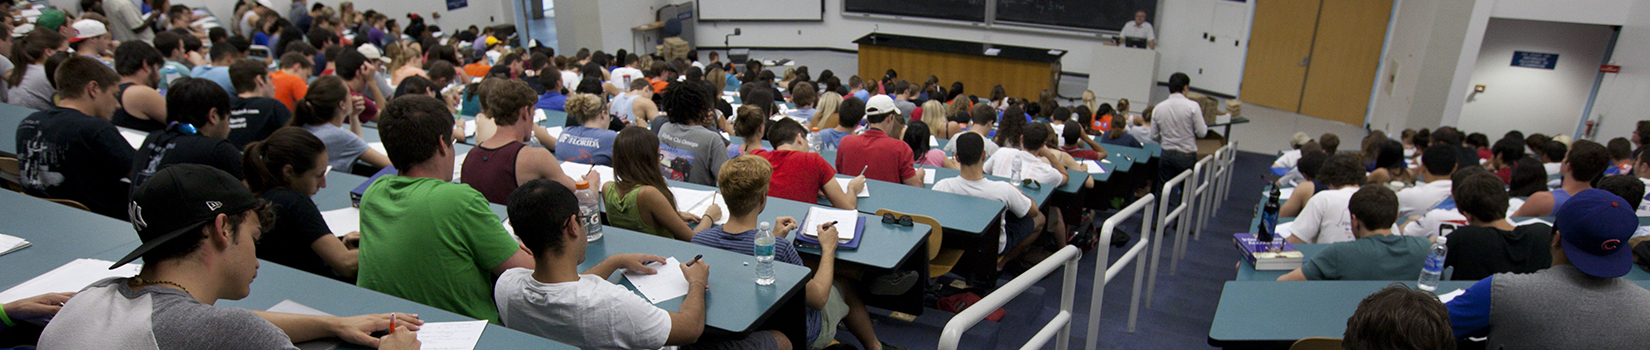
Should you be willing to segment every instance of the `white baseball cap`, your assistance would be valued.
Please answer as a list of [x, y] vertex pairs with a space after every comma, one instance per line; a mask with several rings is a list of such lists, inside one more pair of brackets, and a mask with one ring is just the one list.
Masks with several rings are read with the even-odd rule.
[[378, 60], [385, 63], [391, 63], [391, 59], [383, 56], [380, 50], [376, 46], [369, 44], [359, 46], [357, 51], [370, 60]]
[[869, 98], [865, 110], [865, 115], [879, 115], [889, 113], [899, 114], [900, 112], [891, 97], [887, 95], [878, 94]]
[[72, 27], [79, 33], [75, 38], [70, 39], [70, 42], [78, 42], [88, 38], [92, 38], [101, 35], [109, 34], [104, 24], [96, 20], [84, 19], [73, 23]]

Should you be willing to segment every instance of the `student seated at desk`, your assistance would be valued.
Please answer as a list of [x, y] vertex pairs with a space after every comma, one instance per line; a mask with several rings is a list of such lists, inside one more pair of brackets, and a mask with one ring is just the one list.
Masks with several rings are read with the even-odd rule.
[[947, 159], [946, 155], [941, 149], [931, 148], [929, 141], [931, 137], [929, 125], [922, 121], [913, 121], [905, 130], [902, 140], [913, 150], [914, 162], [919, 165], [924, 165], [932, 167], [944, 167], [948, 163], [952, 163], [948, 168], [956, 168], [957, 166], [953, 160]]
[[[525, 141], [533, 134], [533, 91], [523, 81], [495, 79], [485, 83], [486, 95], [484, 102], [487, 111], [493, 112], [494, 117], [489, 119], [498, 127], [492, 136], [468, 151], [461, 170], [461, 181], [477, 190], [490, 202], [497, 204], [505, 203], [510, 193], [519, 185], [535, 179], [550, 179], [570, 188], [575, 188], [575, 180], [563, 172], [559, 162], [549, 150], [529, 146]], [[593, 185], [599, 185], [599, 178], [592, 173], [581, 174], [583, 179]], [[598, 103], [587, 101], [593, 104], [589, 107], [599, 111]]]
[[57, 68], [58, 106], [38, 111], [28, 116], [17, 127], [15, 148], [19, 153], [20, 181], [26, 194], [38, 197], [73, 200], [87, 206], [93, 213], [126, 220], [128, 193], [132, 187], [122, 179], [131, 173], [134, 156], [133, 149], [108, 120], [116, 107], [115, 96], [119, 77], [114, 71], [95, 59], [82, 56], [71, 56]]
[[709, 91], [709, 87], [703, 84], [681, 84], [681, 88], [672, 90], [666, 103], [669, 122], [655, 129], [661, 141], [660, 147], [661, 171], [668, 179], [710, 186], [715, 184], [722, 164], [727, 161], [727, 141], [713, 129], [718, 125], [711, 100], [716, 92]]
[[[1044, 185], [1057, 187], [1062, 185], [1069, 179], [1069, 175], [1061, 169], [1065, 164], [1059, 156], [1070, 157], [1062, 152], [1053, 151], [1046, 147], [1046, 143], [1050, 136], [1051, 129], [1045, 124], [1039, 123], [1023, 126], [1017, 131], [999, 131], [1000, 135], [1004, 133], [1012, 134], [1012, 142], [1007, 143], [983, 163], [987, 174], [1008, 178], [1012, 180], [1029, 179]], [[1004, 125], [1012, 124], [1015, 122], [1008, 122]]]
[[358, 269], [358, 254], [359, 232], [349, 232], [339, 237], [334, 236], [311, 197], [326, 186], [327, 169], [324, 142], [296, 126], [279, 129], [267, 139], [249, 144], [243, 159], [247, 174], [246, 182], [254, 193], [273, 204], [273, 210], [279, 219], [262, 237], [257, 246], [260, 258], [300, 270], [354, 284]]
[[1530, 195], [1523, 206], [1510, 216], [1519, 217], [1555, 216], [1558, 208], [1574, 194], [1584, 190], [1593, 188], [1592, 182], [1600, 177], [1609, 163], [1608, 151], [1601, 145], [1595, 142], [1584, 140], [1577, 140], [1567, 154], [1562, 156], [1563, 161], [1559, 170], [1563, 176], [1560, 188], [1549, 191], [1539, 192]]
[[1301, 148], [1306, 144], [1310, 142], [1315, 142], [1310, 136], [1303, 132], [1296, 132], [1292, 137], [1290, 142], [1291, 150], [1281, 152], [1277, 159], [1271, 165], [1272, 168], [1295, 168], [1297, 162], [1300, 158], [1302, 154]]
[[[275, 218], [269, 203], [256, 197], [228, 173], [203, 165], [180, 164], [160, 170], [153, 180], [132, 191], [132, 221], [143, 244], [116, 262], [114, 268], [143, 257], [142, 271], [135, 277], [104, 279], [85, 288], [67, 302], [42, 332], [39, 345], [43, 349], [147, 348], [152, 349], [203, 348], [294, 349], [293, 343], [335, 337], [356, 344], [383, 349], [417, 349], [415, 329], [423, 322], [410, 314], [400, 313], [395, 321], [404, 325], [380, 340], [369, 333], [390, 330], [390, 314], [373, 314], [348, 317], [300, 315], [213, 306], [217, 300], [238, 300], [248, 296], [258, 265], [253, 245]], [[217, 206], [176, 204], [180, 203], [221, 203]]]
[[850, 97], [843, 100], [834, 115], [836, 122], [833, 127], [819, 130], [819, 136], [822, 138], [822, 150], [837, 150], [841, 140], [845, 137], [853, 134], [864, 116], [865, 108], [865, 102], [858, 98]]
[[587, 164], [606, 165], [611, 166], [614, 149], [614, 139], [618, 132], [608, 129], [613, 118], [605, 112], [600, 97], [590, 94], [575, 94], [566, 101], [567, 117], [580, 121], [581, 125], [566, 128], [557, 139], [556, 149], [556, 158], [565, 161]]
[[739, 144], [730, 144], [727, 149], [728, 157], [731, 158], [746, 154], [755, 154], [754, 151], [773, 150], [763, 146], [762, 142], [766, 134], [766, 125], [770, 124], [769, 115], [763, 108], [754, 104], [750, 105], [743, 105], [736, 111], [737, 117], [734, 122], [733, 129], [733, 136], [738, 137], [743, 141]]
[[983, 148], [983, 154], [987, 159], [998, 150], [999, 146], [988, 137], [995, 128], [997, 112], [990, 104], [976, 104], [968, 113], [971, 122], [966, 131], [957, 133], [952, 136], [949, 141], [944, 147], [944, 151], [948, 154], [956, 155], [957, 151], [957, 142], [961, 135], [965, 133], [973, 133], [981, 136], [984, 143]]
[[1349, 221], [1357, 240], [1335, 243], [1303, 263], [1302, 267], [1279, 277], [1278, 281], [1323, 280], [1413, 280], [1418, 278], [1423, 263], [1429, 253], [1431, 242], [1424, 238], [1391, 234], [1391, 228], [1397, 217], [1397, 198], [1392, 191], [1382, 186], [1366, 186], [1357, 190], [1350, 198], [1347, 209]]
[[[845, 322], [849, 330], [868, 350], [901, 349], [878, 340], [864, 305], [852, 286], [837, 279], [834, 267], [836, 244], [822, 245], [819, 259], [814, 265], [814, 275], [806, 284], [804, 292], [807, 309], [807, 349], [823, 349], [834, 341], [839, 322]], [[718, 179], [718, 188], [726, 200], [731, 215], [727, 224], [703, 231], [693, 237], [693, 243], [743, 254], [754, 254], [754, 242], [758, 227], [758, 217], [765, 206], [772, 172], [767, 161], [760, 157], [747, 155], [730, 160], [722, 166], [723, 177]], [[799, 225], [794, 218], [783, 216], [773, 221], [772, 232], [776, 238], [773, 246], [775, 261], [802, 266], [804, 262], [787, 236]], [[819, 224], [819, 239], [823, 242], [835, 242], [839, 236], [835, 227]]]
[[[276, 130], [288, 125], [292, 116], [291, 110], [279, 100], [273, 98], [275, 89], [271, 79], [272, 74], [260, 60], [243, 58], [230, 66], [231, 79], [239, 93], [232, 98], [232, 105], [228, 112], [230, 119], [230, 129], [227, 139], [239, 149], [254, 141], [263, 140]], [[308, 60], [299, 59], [300, 62]]]
[[[849, 180], [847, 193], [835, 177], [836, 171], [819, 154], [808, 152], [807, 131], [796, 120], [782, 119], [774, 123], [774, 129], [767, 133], [770, 142], [776, 149], [772, 151], [757, 151], [752, 154], [762, 157], [768, 161], [774, 174], [769, 196], [807, 203], [816, 203], [820, 193], [835, 207], [840, 209], [853, 210], [857, 207], [857, 194], [865, 185], [865, 176], [861, 175]], [[926, 146], [926, 136], [922, 142]]]
[[1487, 337], [1486, 349], [1519, 347], [1538, 348], [1609, 349], [1636, 348], [1650, 342], [1650, 324], [1642, 321], [1650, 318], [1650, 291], [1622, 278], [1633, 268], [1632, 253], [1625, 244], [1637, 226], [1637, 218], [1622, 198], [1601, 190], [1587, 189], [1578, 192], [1559, 208], [1555, 216], [1553, 237], [1548, 245], [1553, 267], [1530, 274], [1501, 273], [1481, 280], [1447, 303], [1454, 333], [1457, 338]]
[[[1059, 149], [1058, 144], [1060, 137], [1053, 129], [1050, 124], [1043, 123], [1039, 123], [1032, 126], [1034, 128], [1039, 128], [1048, 135], [1042, 147], [1037, 151], [1038, 155], [1050, 160], [1055, 167], [1067, 175], [1066, 180], [1068, 183], [1070, 172], [1074, 171], [1086, 175], [1089, 169], [1086, 164], [1078, 161], [1070, 154]], [[1083, 185], [1084, 188], [1092, 188], [1094, 185], [1092, 177], [1084, 176]]]
[[164, 96], [156, 89], [160, 76], [157, 72], [164, 63], [164, 58], [160, 52], [148, 43], [137, 41], [121, 44], [115, 51], [116, 70], [121, 76], [117, 98], [119, 106], [110, 119], [115, 125], [145, 132], [159, 131], [165, 128], [168, 122]]
[[[47, 60], [61, 52], [67, 55], [67, 37], [54, 30], [30, 31], [20, 39], [13, 39], [13, 51], [4, 53], [8, 56], [14, 66], [12, 70], [6, 73], [7, 97], [4, 102], [15, 105], [38, 110], [46, 110], [55, 107], [54, 97], [59, 91], [54, 86], [53, 81], [47, 78], [48, 74]], [[107, 103], [115, 105], [112, 100]], [[118, 74], [115, 82], [119, 81]]]
[[986, 179], [983, 163], [983, 147], [986, 140], [978, 134], [968, 133], [961, 135], [955, 143], [959, 143], [958, 148], [957, 159], [961, 166], [961, 175], [957, 177], [942, 179], [934, 184], [933, 190], [942, 192], [958, 194], [1005, 202], [1008, 212], [1004, 216], [1005, 228], [1000, 241], [1001, 256], [997, 264], [998, 269], [1003, 268], [1007, 262], [1019, 257], [1039, 236], [1044, 226], [1045, 216], [1040, 212], [1036, 203], [1016, 188], [1014, 184]]
[[791, 99], [796, 108], [791, 110], [784, 114], [787, 117], [802, 123], [808, 123], [812, 121], [815, 116], [819, 111], [815, 107], [818, 100], [818, 95], [817, 90], [811, 82], [805, 82], [802, 84], [797, 84], [795, 89], [791, 91], [792, 95]]
[[[1361, 163], [1356, 155], [1346, 154], [1337, 154], [1329, 157], [1325, 162], [1317, 177], [1318, 183], [1323, 185], [1325, 189], [1311, 196], [1305, 203], [1291, 228], [1292, 235], [1288, 237], [1288, 241], [1295, 244], [1312, 243], [1332, 243], [1356, 240], [1351, 226], [1347, 206], [1352, 196], [1366, 180]], [[1302, 189], [1298, 188], [1292, 198], [1302, 193]], [[1392, 214], [1396, 216], [1396, 208]]]
[[1567, 160], [1568, 148], [1569, 146], [1561, 142], [1550, 140], [1544, 142], [1541, 146], [1541, 153], [1540, 158], [1543, 162], [1543, 166], [1549, 174], [1561, 173], [1561, 167], [1564, 161]]
[[1450, 330], [1449, 310], [1432, 293], [1410, 288], [1404, 285], [1392, 285], [1374, 293], [1360, 301], [1357, 308], [1348, 320], [1341, 345], [1345, 349], [1419, 349], [1454, 350], [1457, 344]]
[[[1634, 167], [1632, 171], [1636, 177], [1648, 187], [1650, 187], [1650, 156], [1650, 152], [1643, 152], [1638, 155], [1635, 161]], [[1641, 202], [1637, 209], [1638, 216], [1650, 216], [1650, 200]], [[1650, 199], [1650, 194], [1644, 198]]]
[[[1309, 141], [1301, 148], [1303, 155], [1301, 159], [1295, 161], [1295, 167], [1284, 174], [1275, 181], [1275, 184], [1282, 186], [1299, 186], [1304, 183], [1310, 184], [1312, 180], [1307, 178], [1302, 169], [1310, 167], [1314, 176], [1322, 165], [1323, 161], [1327, 159], [1329, 154], [1324, 152], [1316, 141]], [[1315, 157], [1315, 163], [1310, 166], [1303, 165], [1301, 161], [1309, 157]], [[1297, 213], [1304, 201], [1297, 204], [1293, 213]]]
[[[614, 172], [618, 180], [603, 185], [601, 192], [603, 196], [606, 217], [612, 226], [684, 241], [691, 240], [695, 233], [710, 228], [722, 214], [718, 206], [710, 206], [703, 217], [689, 213], [677, 211], [677, 203], [658, 165], [659, 141], [655, 134], [641, 126], [630, 126], [619, 133], [615, 141]], [[686, 222], [699, 222], [696, 226], [690, 228]]]
[[1457, 170], [1456, 151], [1452, 147], [1444, 145], [1434, 145], [1423, 150], [1419, 173], [1423, 182], [1412, 187], [1397, 191], [1400, 206], [1399, 211], [1399, 217], [1408, 217], [1422, 215], [1436, 206], [1450, 196], [1451, 180], [1451, 174]]
[[213, 83], [203, 79], [185, 78], [180, 80], [169, 90], [167, 102], [172, 124], [163, 131], [151, 133], [140, 146], [132, 164], [133, 172], [130, 179], [134, 188], [141, 185], [159, 169], [175, 164], [200, 164], [212, 166], [232, 175], [238, 179], [243, 178], [241, 151], [226, 139], [230, 131], [230, 97]]
[[892, 98], [882, 95], [871, 97], [865, 110], [868, 127], [864, 133], [845, 137], [841, 140], [836, 157], [836, 168], [838, 173], [846, 175], [862, 175], [870, 179], [919, 187], [923, 187], [923, 177], [915, 171], [913, 151], [908, 145], [888, 133], [903, 125], [904, 118]]
[[1060, 150], [1065, 152], [1075, 158], [1097, 161], [1101, 159], [1101, 154], [1091, 149], [1082, 148], [1079, 144], [1085, 134], [1082, 128], [1076, 127], [1069, 127], [1061, 130], [1059, 136], [1064, 142], [1065, 146], [1061, 146]]
[[[633, 125], [648, 125], [657, 114], [657, 105], [652, 103], [653, 91], [644, 78], [639, 78], [630, 85], [633, 89], [612, 98], [609, 114], [617, 116], [624, 122]], [[641, 115], [642, 118], [638, 122], [636, 109], [643, 106], [652, 106], [651, 115]]]
[[1509, 138], [1495, 142], [1491, 149], [1492, 156], [1486, 166], [1487, 169], [1493, 170], [1494, 174], [1502, 180], [1504, 184], [1510, 184], [1513, 167], [1519, 161], [1525, 157], [1523, 144], [1521, 140]]
[[380, 131], [397, 137], [385, 139], [385, 145], [400, 174], [380, 177], [367, 189], [360, 204], [361, 243], [358, 285], [363, 287], [471, 317], [498, 323], [498, 313], [492, 301], [493, 278], [512, 267], [532, 267], [533, 259], [505, 230], [481, 193], [467, 185], [451, 183], [455, 153], [450, 133], [452, 120], [441, 101], [426, 96], [410, 95], [390, 101], [380, 122]]
[[[390, 158], [370, 148], [363, 138], [360, 115], [363, 101], [360, 97], [351, 96], [343, 80], [335, 76], [322, 76], [311, 82], [305, 98], [299, 101], [292, 120], [292, 125], [299, 126], [312, 133], [326, 143], [330, 166], [341, 171], [350, 171], [358, 158], [375, 167], [380, 168], [391, 165]], [[347, 122], [349, 130], [343, 129]]]
[[690, 286], [676, 313], [666, 311], [607, 279], [620, 268], [641, 273], [656, 273], [649, 264], [665, 262], [664, 258], [646, 254], [615, 254], [581, 273], [576, 268], [585, 260], [588, 247], [583, 225], [578, 222], [577, 200], [572, 191], [553, 181], [534, 180], [518, 188], [511, 196], [509, 210], [512, 224], [517, 226], [516, 233], [537, 259], [535, 269], [513, 268], [501, 274], [494, 288], [494, 297], [501, 320], [507, 327], [585, 349], [653, 349], [665, 346], [690, 345], [721, 348], [784, 349], [790, 346], [786, 337], [776, 331], [760, 331], [728, 344], [694, 344], [704, 331], [706, 313], [705, 294], [708, 287], [709, 263], [701, 260], [689, 266], [686, 261], [680, 267]]
[[1467, 225], [1456, 229], [1448, 235], [1447, 244], [1451, 251], [1444, 264], [1454, 269], [1452, 280], [1478, 280], [1497, 273], [1533, 273], [1553, 265], [1547, 246], [1551, 241], [1552, 227], [1546, 224], [1533, 224], [1515, 227], [1505, 219], [1509, 199], [1496, 177], [1486, 172], [1476, 171], [1463, 179], [1461, 184], [1455, 187], [1455, 204], [1461, 215], [1466, 219]]

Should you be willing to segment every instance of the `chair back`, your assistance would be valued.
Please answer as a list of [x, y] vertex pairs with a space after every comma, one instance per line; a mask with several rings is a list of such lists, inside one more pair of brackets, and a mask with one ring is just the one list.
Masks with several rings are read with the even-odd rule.
[[88, 207], [76, 201], [64, 199], [42, 198], [43, 199], [55, 203], [67, 206], [78, 209], [84, 211], [90, 211]]
[[931, 227], [928, 237], [928, 258], [933, 259], [940, 253], [943, 240], [942, 227], [938, 221], [932, 217], [907, 214], [894, 211], [887, 209], [879, 209], [875, 215], [880, 217], [886, 214], [891, 214], [896, 217], [910, 215], [913, 222], [925, 224]]
[[1288, 349], [1293, 350], [1341, 350], [1342, 339], [1336, 338], [1316, 337], [1302, 338], [1295, 343]]

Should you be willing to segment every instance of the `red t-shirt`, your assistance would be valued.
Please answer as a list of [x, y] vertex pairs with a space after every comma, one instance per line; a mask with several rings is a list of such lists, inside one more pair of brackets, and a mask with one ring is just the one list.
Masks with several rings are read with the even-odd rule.
[[1061, 147], [1061, 149], [1073, 157], [1081, 159], [1098, 160], [1099, 157], [1096, 151], [1075, 146]]
[[781, 150], [772, 151], [757, 150], [750, 153], [769, 160], [773, 170], [768, 196], [806, 203], [816, 203], [820, 189], [832, 179], [836, 172], [826, 160], [816, 153]]
[[364, 108], [362, 112], [359, 116], [360, 121], [363, 123], [370, 122], [375, 118], [379, 111], [373, 99], [362, 94], [361, 93], [351, 92], [352, 95], [363, 98], [364, 104]]
[[888, 137], [883, 131], [872, 128], [859, 135], [846, 136], [839, 143], [836, 164], [838, 173], [849, 176], [857, 176], [863, 168], [866, 179], [896, 183], [900, 183], [904, 179], [916, 176], [913, 152], [908, 144], [900, 140]]

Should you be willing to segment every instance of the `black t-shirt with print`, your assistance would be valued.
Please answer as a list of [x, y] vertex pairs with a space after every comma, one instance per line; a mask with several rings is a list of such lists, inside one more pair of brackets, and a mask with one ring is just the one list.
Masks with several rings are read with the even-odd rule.
[[259, 97], [236, 98], [230, 111], [230, 133], [227, 138], [237, 149], [243, 148], [251, 142], [263, 140], [275, 131], [286, 125], [292, 116], [292, 112], [281, 101], [271, 98]]
[[20, 180], [28, 194], [41, 197], [73, 200], [87, 206], [92, 212], [128, 221], [127, 206], [129, 185], [121, 180], [127, 177], [133, 163], [134, 151], [114, 125], [107, 120], [91, 116], [71, 108], [57, 107], [33, 113], [20, 123], [16, 132], [16, 145], [20, 162]]
[[1551, 253], [1548, 245], [1551, 243], [1552, 227], [1544, 224], [1533, 224], [1515, 227], [1513, 231], [1504, 231], [1492, 227], [1472, 226], [1462, 227], [1447, 235], [1448, 254], [1446, 258], [1445, 265], [1453, 268], [1452, 280], [1480, 280], [1494, 274], [1506, 272], [1519, 273], [1532, 273], [1551, 266]]
[[244, 178], [241, 157], [241, 151], [228, 141], [198, 134], [190, 134], [180, 131], [176, 126], [163, 131], [150, 134], [144, 141], [132, 163], [131, 187], [135, 188], [140, 185], [156, 172], [171, 164], [198, 164], [211, 166], [226, 172], [238, 179]]

